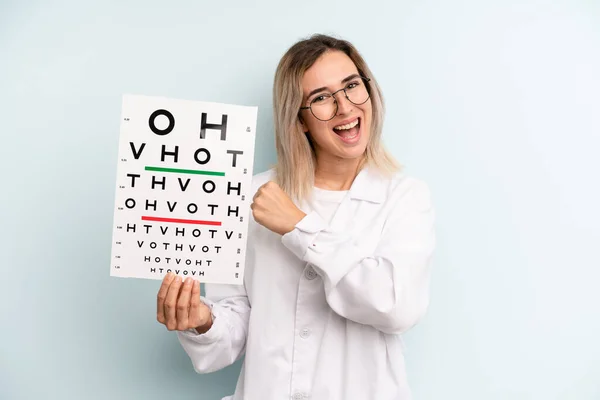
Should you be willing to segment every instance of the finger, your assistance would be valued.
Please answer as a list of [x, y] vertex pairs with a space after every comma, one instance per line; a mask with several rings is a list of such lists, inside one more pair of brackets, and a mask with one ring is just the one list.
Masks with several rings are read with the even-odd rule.
[[200, 282], [198, 281], [194, 281], [193, 284], [191, 295], [190, 307], [193, 309], [195, 306], [195, 308], [199, 308], [201, 302], [200, 297], [201, 293], [200, 292]]
[[257, 202], [256, 201], [260, 194], [261, 188], [259, 188], [256, 192], [253, 197], [253, 202]]
[[173, 273], [169, 272], [164, 278], [160, 288], [157, 295], [157, 319], [159, 323], [165, 324], [166, 322], [164, 310], [164, 305], [169, 287], [173, 280], [175, 276]]
[[254, 220], [260, 224], [262, 221], [262, 217], [261, 210], [257, 207], [259, 206], [254, 206], [256, 207], [252, 208], [252, 216], [254, 219]]
[[[202, 324], [205, 322], [199, 320], [200, 309], [201, 305], [200, 292], [200, 281], [194, 281], [192, 290], [191, 294], [190, 309], [189, 313], [190, 317], [194, 323]], [[193, 327], [197, 329], [197, 326]]]
[[253, 200], [255, 200], [261, 195], [264, 193], [269, 184], [269, 182], [267, 182], [259, 187], [255, 194], [253, 198]]
[[168, 291], [164, 305], [164, 309], [167, 327], [170, 331], [176, 329], [177, 322], [176, 318], [177, 304], [177, 300], [179, 293], [181, 287], [182, 281], [181, 277], [176, 276], [174, 280], [171, 284]]
[[190, 299], [193, 283], [193, 278], [188, 277], [183, 284], [177, 303], [177, 330], [185, 330], [189, 328], [188, 324], [189, 318]]

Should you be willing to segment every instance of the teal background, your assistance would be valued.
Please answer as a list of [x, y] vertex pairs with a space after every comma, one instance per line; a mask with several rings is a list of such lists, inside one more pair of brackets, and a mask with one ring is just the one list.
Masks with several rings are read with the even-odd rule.
[[430, 183], [437, 210], [438, 244], [433, 275], [431, 308], [425, 320], [406, 336], [409, 378], [417, 400], [587, 400], [600, 399], [600, 267], [599, 244], [600, 54], [600, 4], [596, 1], [489, 0], [359, 1], [143, 1], [0, 1], [0, 125], [1, 129], [0, 286], [0, 399], [216, 399], [233, 392], [240, 364], [210, 375], [197, 376], [175, 337], [155, 321], [155, 296], [160, 282], [109, 278], [109, 266], [121, 95], [131, 93], [259, 106], [255, 172], [265, 171], [274, 161], [271, 85], [277, 61], [292, 42], [313, 32], [335, 33], [353, 41], [364, 55], [383, 88], [388, 107], [384, 137], [391, 151], [405, 164], [409, 173]]

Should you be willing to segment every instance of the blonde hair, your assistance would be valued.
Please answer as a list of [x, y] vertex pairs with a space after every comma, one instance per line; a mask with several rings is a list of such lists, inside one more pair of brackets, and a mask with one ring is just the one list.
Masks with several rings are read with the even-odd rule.
[[387, 175], [402, 168], [383, 146], [381, 139], [384, 116], [384, 104], [381, 90], [365, 61], [357, 50], [350, 42], [321, 34], [317, 34], [293, 44], [284, 55], [278, 65], [275, 75], [273, 90], [275, 136], [277, 155], [277, 163], [275, 167], [276, 181], [288, 195], [296, 199], [302, 199], [310, 193], [313, 187], [316, 162], [316, 156], [307, 135], [303, 132], [299, 119], [299, 111], [303, 100], [302, 79], [305, 73], [326, 51], [342, 51], [353, 61], [360, 75], [370, 78], [368, 85], [372, 107], [372, 121], [370, 138], [361, 167], [372, 166]]

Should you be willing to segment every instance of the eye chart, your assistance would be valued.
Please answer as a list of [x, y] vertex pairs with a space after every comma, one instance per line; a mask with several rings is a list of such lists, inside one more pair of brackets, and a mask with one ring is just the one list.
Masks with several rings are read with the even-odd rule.
[[123, 99], [117, 171], [110, 276], [161, 280], [170, 271], [185, 278], [189, 276], [207, 283], [242, 284], [246, 249], [246, 239], [251, 200], [250, 191], [253, 168], [257, 107], [252, 107], [134, 95], [125, 95]]

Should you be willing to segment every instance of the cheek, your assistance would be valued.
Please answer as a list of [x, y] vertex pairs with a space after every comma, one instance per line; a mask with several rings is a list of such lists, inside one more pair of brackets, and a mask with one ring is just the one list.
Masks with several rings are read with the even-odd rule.
[[371, 102], [369, 101], [363, 106], [361, 110], [362, 110], [364, 118], [366, 118], [369, 122], [372, 120], [373, 116], [373, 112]]
[[373, 118], [372, 111], [371, 107], [365, 107], [363, 110], [363, 117], [365, 121], [365, 124], [363, 125], [366, 129], [365, 130], [369, 136], [371, 133]]
[[329, 135], [329, 129], [326, 123], [318, 121], [311, 121], [311, 122], [308, 126], [309, 132], [312, 137], [317, 141], [318, 141], [322, 138], [326, 137], [326, 135]]

